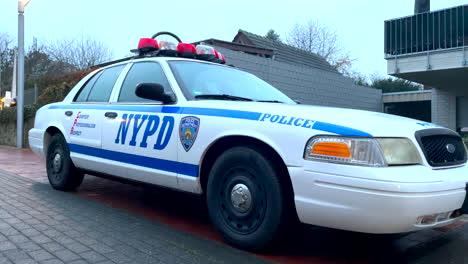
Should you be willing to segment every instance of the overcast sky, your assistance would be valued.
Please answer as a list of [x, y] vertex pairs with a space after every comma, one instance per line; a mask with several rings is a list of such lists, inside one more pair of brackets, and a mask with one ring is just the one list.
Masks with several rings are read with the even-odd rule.
[[[197, 0], [160, 1], [154, 0], [135, 0], [131, 1], [117, 0], [31, 0], [25, 11], [26, 31], [25, 36], [27, 44], [31, 44], [33, 37], [38, 38], [39, 43], [80, 34], [91, 35], [106, 43], [113, 51], [116, 59], [128, 55], [130, 49], [135, 48], [140, 37], [150, 37], [158, 31], [170, 31], [176, 34], [186, 43], [211, 38], [232, 41], [239, 28], [262, 36], [271, 28], [277, 31], [283, 38], [295, 23], [304, 23], [310, 19], [317, 20], [337, 30], [343, 44], [356, 60], [355, 69], [365, 74], [377, 72], [382, 75], [386, 75], [386, 64], [383, 53], [383, 36], [384, 20], [414, 14], [414, 0], [292, 0], [285, 1], [271, 0], [237, 0], [233, 1]], [[17, 0], [0, 0], [0, 33], [5, 32], [16, 38], [17, 32]], [[466, 4], [466, 0], [431, 0], [431, 10], [446, 8]]]

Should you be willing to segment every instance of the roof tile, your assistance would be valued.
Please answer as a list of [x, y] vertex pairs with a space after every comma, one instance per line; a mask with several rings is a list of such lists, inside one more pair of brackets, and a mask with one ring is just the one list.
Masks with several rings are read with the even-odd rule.
[[274, 41], [262, 36], [252, 33], [240, 29], [239, 32], [249, 39], [253, 45], [258, 47], [263, 48], [271, 49], [275, 51], [275, 60], [286, 63], [291, 64], [310, 67], [318, 68], [332, 72], [337, 73], [339, 72], [322, 57], [314, 53], [302, 50], [292, 46], [279, 42]]

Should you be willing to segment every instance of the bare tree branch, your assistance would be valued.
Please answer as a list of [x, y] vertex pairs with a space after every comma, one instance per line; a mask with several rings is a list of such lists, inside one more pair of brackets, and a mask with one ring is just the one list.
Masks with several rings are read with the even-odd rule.
[[307, 23], [303, 24], [296, 23], [285, 37], [285, 42], [290, 45], [298, 48], [307, 51], [317, 54], [322, 57], [335, 67], [342, 73], [346, 75], [350, 74], [350, 69], [354, 60], [350, 56], [348, 51], [346, 51], [340, 42], [336, 30], [332, 29], [325, 25], [321, 24], [316, 20], [309, 20]]
[[82, 35], [72, 39], [62, 39], [51, 43], [47, 49], [47, 52], [53, 60], [71, 65], [81, 70], [87, 69], [95, 65], [112, 60], [113, 56], [112, 52], [106, 44], [88, 35]]
[[12, 46], [13, 40], [8, 34], [4, 33], [0, 33], [0, 68], [3, 68], [6, 64], [9, 59], [10, 53], [10, 52], [13, 48]]
[[14, 52], [13, 39], [8, 34], [4, 33], [0, 33], [0, 98], [6, 90], [11, 90], [11, 85], [13, 66], [13, 60]]

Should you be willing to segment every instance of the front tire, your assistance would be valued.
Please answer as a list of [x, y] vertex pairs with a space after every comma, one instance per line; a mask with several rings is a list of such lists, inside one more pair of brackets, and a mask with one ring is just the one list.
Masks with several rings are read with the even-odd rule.
[[75, 167], [70, 157], [70, 152], [66, 141], [62, 134], [56, 134], [52, 136], [48, 149], [47, 154], [46, 165], [49, 182], [52, 187], [57, 190], [64, 191], [72, 191], [80, 186], [84, 178], [84, 174]]
[[235, 246], [248, 250], [260, 250], [270, 245], [281, 232], [285, 221], [285, 195], [279, 179], [278, 170], [266, 156], [262, 154], [261, 150], [251, 147], [241, 147], [233, 147], [221, 154], [214, 164], [210, 173], [207, 186], [207, 201], [210, 218], [216, 228], [227, 242]]

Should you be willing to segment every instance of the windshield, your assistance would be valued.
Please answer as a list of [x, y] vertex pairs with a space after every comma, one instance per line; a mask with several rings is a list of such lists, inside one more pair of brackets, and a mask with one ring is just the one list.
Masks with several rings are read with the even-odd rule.
[[262, 101], [295, 104], [294, 101], [272, 86], [254, 75], [232, 68], [224, 66], [206, 63], [189, 61], [169, 61], [168, 63], [173, 71], [178, 83], [188, 100], [223, 100]]

